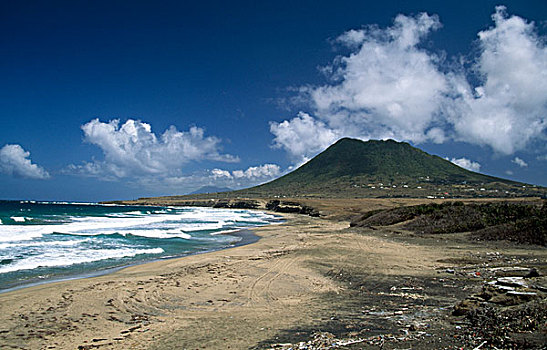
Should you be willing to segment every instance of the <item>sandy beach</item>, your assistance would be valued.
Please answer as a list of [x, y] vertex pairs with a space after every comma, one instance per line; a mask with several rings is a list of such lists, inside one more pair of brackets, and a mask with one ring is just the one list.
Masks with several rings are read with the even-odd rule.
[[[398, 333], [403, 327], [419, 329], [421, 324], [428, 322], [427, 331], [406, 340], [406, 347], [437, 348], [434, 344], [457, 345], [459, 340], [441, 336], [458, 325], [440, 315], [449, 314], [454, 304], [468, 295], [484, 281], [477, 278], [454, 274], [450, 269], [466, 266], [481, 266], [492, 250], [505, 249], [495, 258], [514, 256], [518, 264], [527, 261], [546, 262], [544, 248], [515, 248], [499, 243], [477, 246], [458, 238], [417, 238], [397, 230], [350, 229], [348, 221], [335, 221], [294, 214], [286, 214], [286, 222], [254, 229], [254, 233], [262, 238], [258, 242], [225, 250], [133, 266], [108, 275], [46, 284], [0, 294], [0, 349], [238, 349], [279, 347], [281, 343], [305, 341], [316, 331], [327, 331], [340, 335], [372, 339], [378, 335]], [[377, 344], [372, 341], [359, 343], [357, 348], [366, 347], [377, 348]]]

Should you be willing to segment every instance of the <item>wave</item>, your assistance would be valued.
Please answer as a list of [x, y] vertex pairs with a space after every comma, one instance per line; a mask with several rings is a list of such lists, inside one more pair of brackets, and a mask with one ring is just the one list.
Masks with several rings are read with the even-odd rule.
[[25, 203], [38, 204], [44, 204], [49, 205], [47, 204], [56, 205], [77, 205], [88, 206], [103, 205], [95, 202], [78, 202], [58, 201], [20, 201], [20, 203], [25, 204]]
[[[54, 221], [49, 224], [43, 221], [39, 224], [27, 225], [3, 225], [0, 234], [0, 242], [26, 241], [57, 233], [87, 236], [110, 234], [132, 235], [157, 238], [171, 238], [175, 237], [190, 239], [192, 232], [207, 232], [211, 233], [244, 227], [262, 225], [270, 223], [274, 217], [272, 215], [246, 211], [235, 211], [228, 209], [194, 208], [190, 209], [178, 209], [181, 211], [172, 211], [167, 213], [146, 215], [138, 211], [133, 211], [126, 213], [114, 213], [122, 216], [85, 216], [81, 217], [71, 216], [63, 218], [69, 222]], [[12, 217], [20, 223], [29, 219], [25, 217]]]
[[37, 206], [29, 209], [30, 204], [6, 203], [0, 228], [0, 289], [12, 279], [29, 278], [45, 275], [65, 274], [71, 271], [91, 270], [123, 265], [133, 262], [223, 248], [236, 242], [242, 238], [221, 234], [232, 233], [242, 228], [261, 226], [276, 221], [277, 217], [270, 214], [240, 209], [195, 208], [183, 207], [151, 207], [125, 206], [118, 208], [80, 207], [84, 203], [79, 203], [72, 207], [65, 204], [70, 202], [47, 202], [47, 204], [60, 204], [53, 206]]
[[19, 217], [13, 216], [9, 218], [11, 219], [15, 222], [24, 222], [28, 219], [25, 217]]
[[92, 240], [88, 238], [86, 239], [66, 241], [40, 241], [13, 243], [0, 243], [0, 249], [16, 248], [25, 247], [41, 247], [64, 246], [66, 247], [71, 246], [76, 246], [81, 244], [85, 242], [89, 242]]
[[93, 234], [77, 233], [55, 233], [55, 234], [67, 236], [78, 237], [112, 238], [130, 238], [134, 237], [153, 238], [160, 239], [181, 238], [189, 240], [193, 238], [190, 234], [183, 232], [180, 230], [154, 229], [133, 229], [135, 230], [119, 231], [111, 230]]
[[190, 234], [183, 232], [179, 230], [163, 230], [159, 229], [155, 230], [150, 229], [146, 230], [139, 231], [135, 230], [128, 234], [135, 236], [145, 237], [150, 238], [157, 238], [164, 239], [175, 238], [192, 239], [192, 236]]
[[16, 261], [8, 265], [0, 266], [0, 273], [5, 273], [23, 270], [30, 270], [43, 267], [57, 267], [74, 265], [93, 262], [101, 260], [125, 258], [143, 254], [160, 254], [165, 251], [161, 248], [140, 249], [124, 248], [118, 249], [84, 250], [79, 249], [65, 250], [60, 255], [58, 250], [46, 251], [37, 256], [28, 257], [23, 260]]

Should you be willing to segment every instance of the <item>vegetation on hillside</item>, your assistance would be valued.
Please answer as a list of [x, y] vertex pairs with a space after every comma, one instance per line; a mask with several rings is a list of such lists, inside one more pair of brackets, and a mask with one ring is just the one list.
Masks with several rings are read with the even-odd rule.
[[343, 138], [296, 170], [268, 183], [247, 189], [232, 192], [233, 195], [244, 197], [337, 197], [341, 198], [362, 197], [436, 197], [436, 198], [541, 196], [545, 195], [545, 189], [477, 173], [466, 170], [440, 157], [428, 154], [406, 143], [390, 140], [382, 141], [372, 140], [365, 142], [355, 139]]
[[530, 244], [547, 245], [547, 202], [543, 200], [542, 204], [522, 202], [510, 202], [475, 204], [465, 204], [461, 202], [451, 202], [440, 204], [428, 204], [384, 210], [366, 213], [353, 221], [350, 226], [356, 227], [379, 226], [387, 226], [408, 221], [402, 227], [408, 230], [424, 234], [431, 234], [465, 232], [470, 232], [472, 239], [485, 240], [505, 240]]

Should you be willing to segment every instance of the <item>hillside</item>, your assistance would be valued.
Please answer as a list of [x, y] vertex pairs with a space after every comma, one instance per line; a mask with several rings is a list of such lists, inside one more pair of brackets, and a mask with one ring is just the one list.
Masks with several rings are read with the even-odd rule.
[[244, 196], [281, 196], [296, 197], [300, 196], [313, 197], [331, 196], [338, 197], [422, 197], [426, 196], [445, 197], [497, 197], [531, 195], [540, 196], [545, 193], [545, 189], [466, 170], [440, 157], [429, 154], [404, 142], [371, 140], [366, 142], [354, 139], [344, 138], [332, 145], [323, 152], [296, 170], [282, 177], [268, 183], [248, 189], [232, 192]]
[[366, 142], [344, 137], [296, 170], [268, 183], [246, 189], [227, 192], [196, 194], [181, 196], [161, 197], [170, 200], [187, 200], [257, 198], [437, 198], [488, 198], [547, 197], [547, 188], [526, 184], [473, 172], [462, 168], [440, 157], [429, 154], [404, 142], [371, 140]]

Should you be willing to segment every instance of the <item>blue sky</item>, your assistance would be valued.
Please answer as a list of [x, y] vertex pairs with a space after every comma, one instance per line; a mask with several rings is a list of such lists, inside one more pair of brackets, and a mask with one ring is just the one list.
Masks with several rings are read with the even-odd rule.
[[547, 3], [543, 1], [484, 1], [274, 1], [204, 1], [187, 3], [182, 1], [0, 1], [0, 199], [101, 200], [188, 193], [204, 185], [238, 188], [265, 182], [298, 166], [342, 136], [366, 139], [392, 138], [407, 142], [481, 173], [547, 186], [547, 51], [545, 44], [547, 29]]

